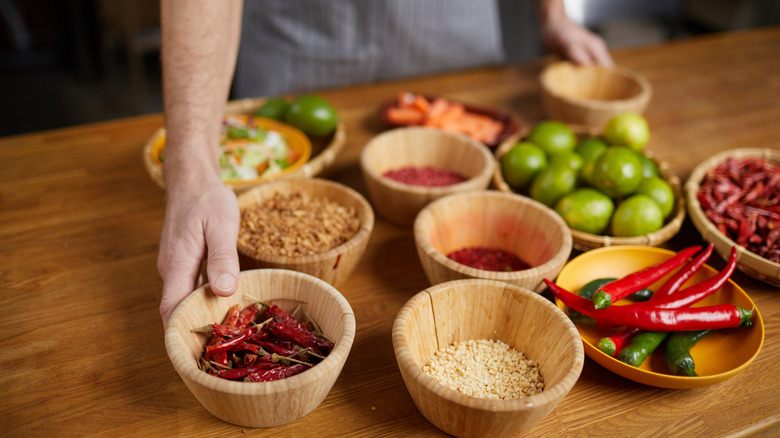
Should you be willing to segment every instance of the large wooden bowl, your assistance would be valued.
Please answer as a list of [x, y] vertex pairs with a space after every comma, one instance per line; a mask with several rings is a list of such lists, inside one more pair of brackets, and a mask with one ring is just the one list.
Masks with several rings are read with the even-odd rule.
[[601, 127], [614, 116], [628, 112], [642, 113], [651, 99], [652, 89], [650, 84], [643, 76], [626, 68], [618, 67], [609, 68], [597, 65], [579, 66], [569, 62], [555, 62], [544, 68], [540, 76], [542, 101], [549, 116], [553, 119], [574, 124]]
[[[411, 226], [418, 212], [431, 201], [450, 194], [484, 189], [488, 187], [495, 167], [494, 158], [486, 146], [466, 136], [430, 128], [415, 127], [395, 128], [383, 133], [370, 140], [362, 150], [360, 158], [361, 171], [374, 207], [381, 216], [398, 225]], [[434, 187], [417, 186], [401, 183], [382, 176], [387, 171], [407, 166], [431, 166], [456, 172], [470, 178], [466, 181], [448, 186]]]
[[[307, 155], [307, 159], [288, 171], [279, 174], [248, 181], [235, 181], [226, 183], [237, 193], [241, 193], [251, 188], [272, 180], [288, 178], [309, 178], [317, 176], [325, 172], [333, 163], [346, 144], [346, 131], [345, 124], [340, 120], [337, 125], [336, 131], [331, 135], [323, 138], [308, 138], [309, 143]], [[142, 159], [148, 174], [155, 183], [164, 189], [163, 168], [159, 160], [154, 157], [164, 143], [166, 132], [165, 127], [160, 127], [150, 138], [145, 145], [142, 152]], [[225, 115], [253, 114], [260, 106], [266, 102], [268, 98], [255, 98], [231, 101], [226, 105]]]
[[692, 222], [705, 240], [713, 243], [717, 252], [724, 260], [728, 260], [729, 255], [732, 245], [737, 247], [738, 268], [748, 275], [772, 285], [780, 287], [780, 264], [771, 261], [739, 245], [717, 229], [705, 214], [697, 197], [700, 186], [708, 172], [730, 157], [740, 159], [749, 157], [761, 159], [780, 166], [780, 152], [770, 149], [746, 148], [728, 150], [714, 155], [696, 167], [685, 184], [685, 193], [688, 209]]
[[[538, 202], [519, 195], [492, 191], [475, 191], [448, 196], [432, 203], [420, 212], [414, 224], [414, 235], [419, 258], [430, 283], [437, 284], [452, 280], [473, 278], [505, 281], [538, 292], [544, 291], [543, 278], [554, 279], [568, 260], [572, 247], [572, 239], [566, 224], [553, 210]], [[532, 267], [521, 271], [500, 272], [478, 269], [458, 263], [448, 258], [447, 254], [460, 249], [477, 246], [500, 249], [513, 253]]]
[[[349, 303], [334, 287], [312, 276], [288, 270], [254, 270], [241, 272], [238, 291], [230, 297], [219, 297], [213, 294], [207, 284], [196, 290], [179, 304], [170, 318], [165, 334], [165, 344], [170, 359], [176, 371], [193, 394], [208, 411], [224, 421], [246, 427], [270, 427], [289, 423], [304, 416], [319, 406], [331, 389], [342, 369], [353, 343], [356, 327], [354, 315]], [[278, 381], [253, 383], [230, 381], [206, 373], [198, 368], [198, 362], [206, 338], [189, 330], [209, 324], [221, 322], [232, 305], [239, 303], [247, 305], [253, 302], [253, 298], [267, 301], [271, 300], [289, 311], [300, 305], [321, 327], [325, 335], [335, 341], [335, 347], [325, 360], [300, 374]]]
[[[683, 223], [686, 214], [685, 201], [680, 180], [672, 171], [669, 163], [656, 160], [649, 151], [644, 153], [657, 164], [661, 178], [670, 184], [675, 197], [674, 209], [665, 220], [662, 228], [654, 232], [639, 236], [629, 237], [621, 237], [606, 235], [598, 235], [570, 229], [575, 249], [582, 251], [603, 247], [618, 245], [633, 245], [656, 246], [663, 244], [678, 233]], [[502, 192], [515, 193], [504, 178], [500, 166], [496, 166], [492, 180], [493, 187]], [[512, 148], [515, 144], [504, 143], [495, 152], [496, 159], [500, 162], [501, 157]]]
[[360, 261], [374, 227], [374, 213], [368, 201], [356, 191], [340, 183], [319, 178], [305, 179], [301, 178], [281, 180], [258, 186], [238, 196], [238, 203], [242, 210], [271, 197], [276, 193], [288, 194], [299, 191], [307, 195], [312, 199], [325, 199], [355, 210], [360, 221], [360, 228], [354, 236], [344, 243], [322, 253], [295, 257], [260, 252], [256, 249], [239, 241], [238, 248], [242, 267], [257, 268], [272, 268], [289, 269], [313, 275], [337, 287], [344, 283]]
[[[395, 355], [405, 384], [418, 410], [436, 427], [454, 436], [479, 437], [517, 436], [532, 428], [552, 411], [569, 392], [579, 377], [584, 361], [583, 345], [576, 328], [564, 313], [544, 297], [521, 287], [497, 281], [472, 279], [449, 282], [430, 287], [411, 298], [399, 312], [393, 325], [392, 338]], [[543, 392], [524, 398], [509, 400], [490, 400], [468, 396], [441, 384], [425, 373], [422, 368], [438, 350], [446, 348], [455, 342], [481, 339], [501, 340], [538, 363], [545, 385]]]

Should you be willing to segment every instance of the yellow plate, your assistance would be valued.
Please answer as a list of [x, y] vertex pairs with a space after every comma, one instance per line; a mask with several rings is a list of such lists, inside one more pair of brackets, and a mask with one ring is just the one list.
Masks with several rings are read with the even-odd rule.
[[[721, 289], [694, 306], [731, 303], [746, 309], [755, 308], [753, 326], [719, 330], [709, 335], [697, 343], [691, 351], [699, 377], [679, 376], [671, 374], [666, 364], [662, 349], [657, 350], [639, 367], [630, 366], [604, 353], [595, 346], [599, 338], [612, 334], [615, 330], [600, 330], [581, 324], [576, 324], [582, 338], [586, 354], [595, 361], [612, 372], [628, 379], [651, 386], [666, 388], [690, 388], [704, 386], [720, 382], [732, 377], [746, 368], [757, 356], [763, 344], [765, 333], [764, 323], [758, 310], [746, 292], [730, 279]], [[637, 270], [660, 263], [676, 253], [658, 248], [632, 245], [604, 247], [586, 252], [572, 259], [562, 270], [555, 283], [574, 294], [590, 280], [608, 277], [621, 277]], [[718, 271], [705, 264], [683, 287], [700, 282], [714, 275]], [[666, 277], [651, 287], [653, 290], [663, 284]], [[559, 307], [565, 310], [565, 306], [560, 300], [556, 300]]]
[[[284, 177], [293, 173], [304, 165], [310, 158], [312, 151], [312, 145], [310, 140], [303, 132], [292, 126], [276, 120], [254, 116], [256, 125], [265, 129], [279, 132], [285, 140], [288, 146], [299, 154], [298, 160], [278, 173], [247, 180], [230, 180], [225, 182], [236, 191], [240, 192], [258, 184], [269, 180]], [[154, 181], [162, 186], [162, 164], [160, 157], [165, 147], [166, 133], [164, 128], [160, 128], [152, 138], [145, 152], [145, 160]], [[248, 119], [248, 115], [231, 115], [230, 117], [244, 120]]]

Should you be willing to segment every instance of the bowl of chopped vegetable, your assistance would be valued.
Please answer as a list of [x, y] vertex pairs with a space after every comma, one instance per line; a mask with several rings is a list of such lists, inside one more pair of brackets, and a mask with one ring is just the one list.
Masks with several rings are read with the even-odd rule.
[[488, 187], [496, 163], [488, 148], [477, 141], [460, 134], [424, 127], [404, 127], [387, 131], [371, 139], [364, 147], [360, 156], [361, 171], [374, 207], [381, 216], [398, 225], [411, 226], [420, 210], [431, 201], [450, 194], [484, 189]]
[[572, 248], [572, 238], [564, 221], [551, 209], [538, 202], [519, 195], [486, 190], [454, 194], [433, 202], [421, 211], [414, 224], [414, 235], [419, 258], [430, 283], [435, 284], [456, 279], [475, 278], [505, 281], [540, 293], [544, 288], [543, 279], [556, 277], [568, 259]]
[[746, 148], [723, 151], [709, 158], [696, 167], [684, 186], [688, 209], [692, 222], [705, 240], [714, 243], [716, 250], [723, 258], [727, 258], [731, 247], [738, 246], [738, 268], [749, 276], [775, 286], [780, 286], [780, 152], [770, 149]]
[[468, 279], [438, 284], [418, 293], [405, 304], [396, 316], [392, 331], [393, 348], [403, 380], [416, 406], [428, 421], [443, 431], [456, 436], [518, 436], [532, 428], [546, 417], [567, 395], [578, 379], [584, 363], [582, 343], [573, 323], [547, 299], [525, 288], [494, 280]]
[[291, 269], [313, 275], [337, 287], [345, 282], [357, 266], [367, 245], [374, 226], [374, 213], [368, 201], [356, 191], [338, 182], [317, 178], [282, 179], [261, 185], [239, 195], [238, 200], [241, 215], [238, 240], [239, 257], [242, 267]]
[[169, 319], [165, 333], [165, 346], [174, 368], [186, 385], [206, 410], [224, 421], [244, 427], [270, 427], [289, 423], [310, 413], [324, 400], [341, 372], [354, 340], [356, 325], [353, 312], [347, 300], [332, 286], [321, 280], [306, 274], [287, 270], [266, 269], [240, 272], [238, 292], [229, 297], [219, 297], [212, 293], [208, 284], [195, 290], [178, 305]]
[[677, 252], [652, 247], [627, 245], [594, 249], [572, 259], [562, 270], [555, 283], [547, 282], [549, 288], [556, 297], [559, 307], [565, 309], [579, 330], [587, 355], [602, 366], [623, 377], [646, 385], [667, 388], [692, 388], [718, 383], [734, 376], [745, 369], [757, 356], [763, 344], [765, 333], [763, 319], [748, 294], [730, 278], [736, 266], [736, 250], [731, 251], [728, 264], [720, 271], [704, 264], [712, 255], [712, 246], [699, 245]]

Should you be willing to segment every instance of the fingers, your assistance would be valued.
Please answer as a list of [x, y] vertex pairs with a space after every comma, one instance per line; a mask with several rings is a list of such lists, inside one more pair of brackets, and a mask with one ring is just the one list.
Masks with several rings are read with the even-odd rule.
[[168, 251], [161, 247], [160, 255], [158, 261], [158, 270], [163, 280], [163, 293], [159, 309], [163, 322], [164, 327], [167, 327], [167, 323], [174, 309], [195, 287], [198, 278], [200, 263], [198, 259], [174, 261], [172, 256]]

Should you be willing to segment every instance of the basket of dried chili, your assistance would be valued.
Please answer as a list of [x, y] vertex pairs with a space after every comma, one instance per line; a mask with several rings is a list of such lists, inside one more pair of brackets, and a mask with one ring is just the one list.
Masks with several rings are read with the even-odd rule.
[[[313, 276], [289, 270], [265, 269], [241, 272], [238, 292], [229, 297], [217, 297], [206, 285], [196, 290], [178, 305], [169, 320], [165, 335], [165, 345], [174, 368], [191, 392], [210, 413], [227, 422], [245, 427], [270, 427], [289, 423], [308, 414], [324, 400], [341, 372], [354, 340], [356, 326], [354, 314], [348, 302], [333, 286]], [[203, 337], [203, 327], [207, 327], [211, 336]], [[316, 340], [309, 333], [320, 333], [322, 339]], [[250, 306], [260, 301], [267, 306]]]
[[724, 259], [728, 258], [731, 247], [737, 245], [737, 265], [740, 270], [752, 277], [775, 286], [780, 286], [780, 152], [771, 149], [748, 148], [727, 150], [714, 155], [696, 167], [685, 184], [685, 195], [692, 222], [705, 240], [714, 243], [715, 249]]

